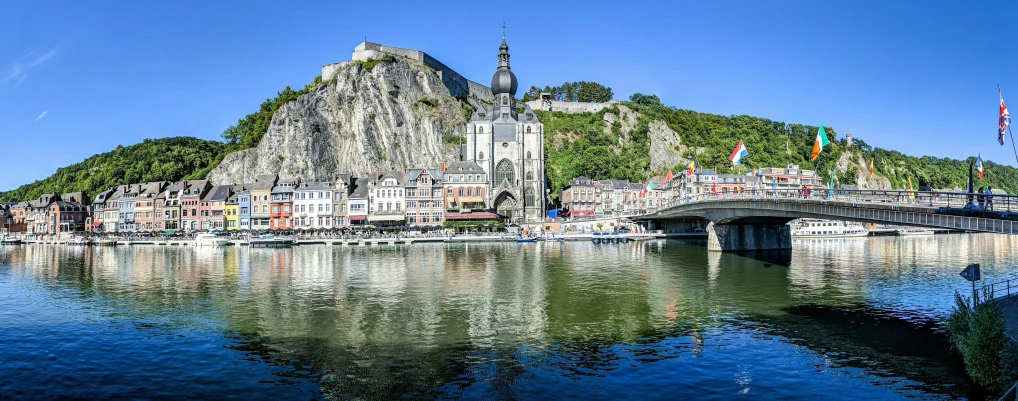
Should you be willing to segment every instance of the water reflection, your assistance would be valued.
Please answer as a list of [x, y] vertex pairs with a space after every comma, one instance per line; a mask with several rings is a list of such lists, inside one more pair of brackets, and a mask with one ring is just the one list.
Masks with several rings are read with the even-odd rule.
[[[345, 398], [390, 398], [403, 395], [542, 398], [555, 391], [597, 398], [625, 397], [637, 389], [646, 396], [727, 398], [742, 393], [768, 398], [817, 395], [849, 389], [861, 397], [942, 396], [950, 398], [967, 395], [967, 385], [932, 322], [949, 312], [952, 291], [966, 288], [955, 272], [968, 263], [981, 263], [987, 278], [1013, 271], [1015, 238], [990, 235], [951, 236], [797, 241], [786, 267], [742, 255], [708, 252], [697, 244], [658, 241], [602, 246], [585, 243], [549, 244], [449, 244], [360, 247], [301, 246], [290, 249], [155, 247], [81, 248], [45, 245], [0, 248], [0, 282], [18, 291], [54, 293], [65, 301], [97, 311], [100, 319], [120, 319], [179, 331], [185, 336], [208, 331], [226, 336], [229, 348], [248, 359], [280, 367], [274, 386], [304, 381], [316, 383], [323, 394]], [[641, 386], [658, 382], [672, 384], [665, 389]], [[30, 384], [0, 383], [0, 390]], [[85, 335], [96, 327], [74, 327]], [[901, 336], [913, 341], [883, 342]], [[0, 308], [14, 301], [0, 298]]]

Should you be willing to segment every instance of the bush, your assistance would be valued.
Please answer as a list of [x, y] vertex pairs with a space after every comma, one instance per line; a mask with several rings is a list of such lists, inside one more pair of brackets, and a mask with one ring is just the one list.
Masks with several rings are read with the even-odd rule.
[[369, 59], [365, 61], [357, 61], [358, 64], [362, 66], [366, 70], [371, 71], [374, 67], [383, 62], [391, 62], [395, 61], [394, 56], [387, 54], [381, 57]]
[[1002, 312], [996, 304], [991, 302], [980, 304], [972, 311], [968, 302], [956, 292], [956, 307], [946, 322], [946, 328], [952, 341], [961, 354], [969, 377], [978, 384], [988, 389], [1002, 391], [1014, 383], [1018, 361], [1018, 346], [1006, 336], [1005, 320]]
[[449, 132], [444, 133], [444, 140], [446, 144], [455, 145], [461, 145], [466, 144], [466, 138], [462, 136]]

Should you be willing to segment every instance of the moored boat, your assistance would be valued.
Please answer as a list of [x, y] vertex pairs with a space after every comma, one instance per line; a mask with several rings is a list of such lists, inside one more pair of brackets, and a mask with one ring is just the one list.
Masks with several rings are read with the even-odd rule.
[[207, 233], [197, 234], [193, 242], [193, 245], [198, 246], [223, 246], [229, 243], [226, 239], [219, 238], [213, 234]]
[[248, 245], [255, 247], [284, 247], [293, 245], [296, 242], [292, 239], [280, 238], [270, 235], [263, 235], [263, 236], [251, 238], [248, 242]]
[[790, 229], [792, 238], [796, 239], [815, 238], [841, 238], [864, 237], [869, 236], [869, 231], [857, 223], [838, 221], [815, 219], [801, 219], [792, 223]]
[[0, 238], [0, 245], [20, 245], [24, 243], [23, 239], [17, 238], [11, 238], [3, 237], [5, 238]]
[[929, 229], [918, 227], [903, 227], [895, 229], [896, 235], [901, 236], [918, 236], [933, 235], [934, 231]]

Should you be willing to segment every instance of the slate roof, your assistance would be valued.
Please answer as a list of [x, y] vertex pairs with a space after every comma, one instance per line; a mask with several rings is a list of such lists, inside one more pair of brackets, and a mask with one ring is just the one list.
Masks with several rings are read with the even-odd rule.
[[256, 177], [255, 182], [251, 184], [250, 190], [255, 191], [259, 191], [272, 190], [278, 178], [276, 175], [260, 175]]
[[329, 181], [324, 181], [322, 182], [303, 182], [298, 185], [295, 191], [313, 191], [336, 190], [336, 183]]
[[364, 177], [360, 178], [357, 178], [352, 187], [352, 191], [348, 198], [360, 198], [367, 199], [368, 187], [371, 179]]
[[443, 174], [440, 170], [434, 169], [409, 169], [405, 176], [405, 185], [408, 187], [416, 187], [417, 183], [416, 181], [426, 170], [432, 178], [436, 184], [441, 185], [443, 181]]
[[208, 201], [212, 202], [217, 201], [224, 201], [229, 198], [233, 185], [220, 185], [212, 188], [208, 192], [202, 199], [202, 201]]

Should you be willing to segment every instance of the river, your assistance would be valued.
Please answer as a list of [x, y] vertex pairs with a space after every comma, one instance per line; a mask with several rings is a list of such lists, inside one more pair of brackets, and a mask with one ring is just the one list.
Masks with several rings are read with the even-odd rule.
[[794, 241], [789, 267], [734, 254], [708, 253], [702, 244], [662, 240], [614, 245], [585, 243], [426, 244], [359, 247], [300, 246], [286, 249], [214, 248], [137, 246], [109, 248], [30, 245], [0, 247], [0, 398], [166, 398], [179, 395], [201, 398], [391, 399], [396, 397], [534, 399], [584, 398], [589, 399], [818, 399], [986, 398], [968, 382], [959, 359], [936, 327], [951, 309], [953, 291], [971, 291], [958, 272], [968, 263], [981, 263], [984, 280], [1015, 273], [1018, 237], [980, 234]]

